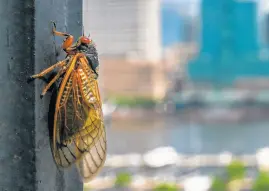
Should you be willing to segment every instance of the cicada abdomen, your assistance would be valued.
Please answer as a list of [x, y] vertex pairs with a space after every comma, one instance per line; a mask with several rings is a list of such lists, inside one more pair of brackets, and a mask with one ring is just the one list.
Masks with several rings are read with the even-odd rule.
[[85, 36], [79, 38], [78, 42], [74, 45], [70, 45], [70, 35], [56, 31], [54, 26], [54, 34], [67, 37], [63, 44], [63, 49], [67, 52], [67, 56], [65, 60], [59, 62], [38, 74], [32, 76], [31, 79], [40, 78], [49, 73], [55, 68], [59, 69], [57, 74], [49, 81], [47, 86], [43, 89], [42, 97], [50, 87], [56, 82], [60, 84], [57, 88], [57, 97], [55, 102], [51, 102], [54, 104], [54, 111], [51, 136], [52, 143], [51, 144], [53, 157], [57, 166], [65, 168], [75, 163], [84, 182], [92, 179], [103, 167], [106, 157], [106, 135], [102, 110], [102, 104], [99, 91], [96, 72], [91, 66], [87, 57], [80, 49], [81, 46], [91, 42], [84, 37]]

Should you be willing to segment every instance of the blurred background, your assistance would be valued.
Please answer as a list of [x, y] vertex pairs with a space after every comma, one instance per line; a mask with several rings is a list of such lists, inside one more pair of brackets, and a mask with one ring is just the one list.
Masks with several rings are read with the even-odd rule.
[[86, 34], [90, 34], [98, 47], [100, 62], [100, 87], [103, 100], [108, 143], [108, 156], [105, 167], [97, 178], [84, 187], [94, 190], [176, 190], [180, 189], [198, 191], [207, 190], [214, 184], [229, 183], [233, 180], [244, 180], [240, 187], [252, 187], [258, 181], [256, 177], [263, 177], [269, 183], [266, 171], [268, 162], [269, 106], [269, 0], [100, 0], [84, 0], [83, 22]]

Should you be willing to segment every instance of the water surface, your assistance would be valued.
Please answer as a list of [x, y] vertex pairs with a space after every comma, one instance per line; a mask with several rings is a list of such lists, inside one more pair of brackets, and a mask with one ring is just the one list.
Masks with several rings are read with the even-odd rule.
[[190, 120], [190, 123], [183, 123], [176, 117], [162, 117], [157, 118], [145, 116], [138, 120], [113, 120], [107, 129], [108, 141], [109, 141], [108, 150], [110, 154], [123, 154], [133, 152], [142, 153], [160, 146], [172, 146], [180, 153], [188, 154], [197, 153], [217, 153], [225, 151], [229, 151], [235, 154], [254, 154], [258, 148], [269, 147], [269, 122], [263, 122], [224, 124], [212, 124], [210, 125], [194, 123]]

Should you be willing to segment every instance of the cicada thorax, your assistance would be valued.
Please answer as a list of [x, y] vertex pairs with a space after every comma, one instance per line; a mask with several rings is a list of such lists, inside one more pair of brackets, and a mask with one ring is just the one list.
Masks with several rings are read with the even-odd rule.
[[94, 76], [97, 80], [99, 73], [99, 63], [98, 54], [95, 43], [92, 40], [91, 43], [86, 45], [82, 44], [78, 49], [80, 52], [84, 53], [87, 60], [87, 62], [94, 74]]

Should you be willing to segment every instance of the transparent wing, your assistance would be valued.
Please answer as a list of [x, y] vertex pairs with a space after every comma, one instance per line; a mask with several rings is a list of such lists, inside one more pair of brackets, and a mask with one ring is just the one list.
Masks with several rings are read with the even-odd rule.
[[82, 158], [77, 164], [77, 167], [85, 183], [89, 181], [96, 176], [103, 166], [105, 161], [106, 155], [106, 141], [104, 127], [102, 127], [99, 132], [101, 136], [96, 139], [94, 143], [94, 146], [89, 149], [89, 150]]

